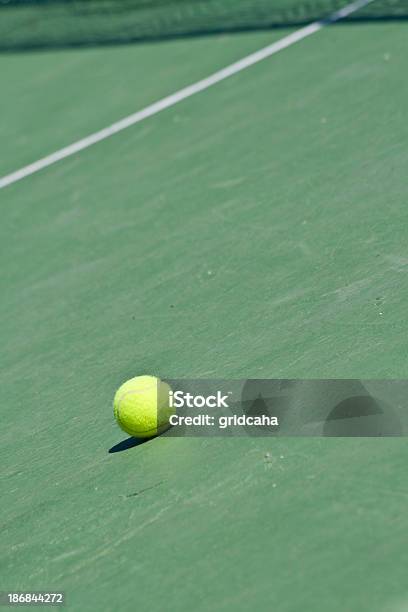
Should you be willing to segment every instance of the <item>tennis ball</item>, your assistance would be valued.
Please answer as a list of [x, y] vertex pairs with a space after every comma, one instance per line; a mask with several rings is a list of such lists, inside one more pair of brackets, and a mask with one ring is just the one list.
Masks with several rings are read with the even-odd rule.
[[153, 376], [144, 375], [135, 377], [130, 379], [120, 386], [115, 395], [113, 405], [115, 417], [119, 426], [127, 433], [134, 437], [141, 438], [148, 438], [158, 435], [169, 428], [169, 418], [174, 413], [169, 404], [169, 394], [171, 389], [168, 384]]

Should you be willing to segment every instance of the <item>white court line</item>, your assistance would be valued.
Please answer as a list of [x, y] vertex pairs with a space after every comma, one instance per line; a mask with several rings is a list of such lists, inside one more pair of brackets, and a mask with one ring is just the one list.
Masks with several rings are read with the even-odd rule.
[[201, 80], [174, 93], [118, 121], [107, 127], [5, 176], [0, 179], [0, 189], [19, 181], [61, 160], [71, 156], [93, 145], [170, 107], [196, 94], [285, 49], [319, 31], [324, 27], [342, 19], [376, 0], [356, 0], [324, 20], [318, 21], [300, 29], [268, 46], [257, 51]]

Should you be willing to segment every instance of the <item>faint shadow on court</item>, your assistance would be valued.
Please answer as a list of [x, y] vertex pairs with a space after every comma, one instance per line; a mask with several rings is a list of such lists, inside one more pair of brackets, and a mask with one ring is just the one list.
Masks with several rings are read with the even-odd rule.
[[[150, 0], [146, 2], [123, 0], [106, 0], [102, 2], [91, 2], [83, 0], [0, 0], [0, 52], [11, 52], [105, 46], [166, 41], [177, 39], [256, 32], [302, 27], [316, 21], [329, 21], [331, 15], [341, 7], [347, 5], [352, 0], [301, 0], [288, 6], [286, 0], [251, 0], [231, 2], [229, 12], [218, 12], [215, 2], [208, 2], [208, 10], [195, 9], [195, 0]], [[408, 19], [408, 0], [376, 0], [341, 21], [336, 25], [357, 24], [376, 22], [402, 22]], [[169, 11], [167, 5], [173, 6], [173, 11]]]

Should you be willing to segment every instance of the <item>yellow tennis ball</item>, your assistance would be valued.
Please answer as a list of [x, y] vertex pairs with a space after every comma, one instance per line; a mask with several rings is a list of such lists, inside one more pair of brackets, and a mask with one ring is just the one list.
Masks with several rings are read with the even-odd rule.
[[141, 438], [148, 438], [158, 435], [168, 429], [170, 417], [174, 412], [170, 405], [169, 396], [171, 389], [168, 384], [153, 376], [144, 375], [135, 377], [130, 379], [120, 386], [115, 395], [113, 405], [115, 417], [119, 426], [127, 433], [134, 437]]

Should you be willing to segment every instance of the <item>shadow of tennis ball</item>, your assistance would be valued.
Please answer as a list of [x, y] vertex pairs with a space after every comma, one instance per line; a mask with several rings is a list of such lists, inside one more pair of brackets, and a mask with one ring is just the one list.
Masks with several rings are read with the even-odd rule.
[[323, 436], [352, 437], [369, 437], [398, 436], [402, 435], [402, 428], [400, 420], [391, 407], [381, 402], [370, 396], [355, 396], [346, 399], [337, 404], [331, 411], [324, 422], [323, 431]]
[[145, 443], [150, 440], [147, 438], [138, 438], [130, 437], [125, 439], [111, 447], [108, 451], [109, 454], [115, 453], [122, 452]]

